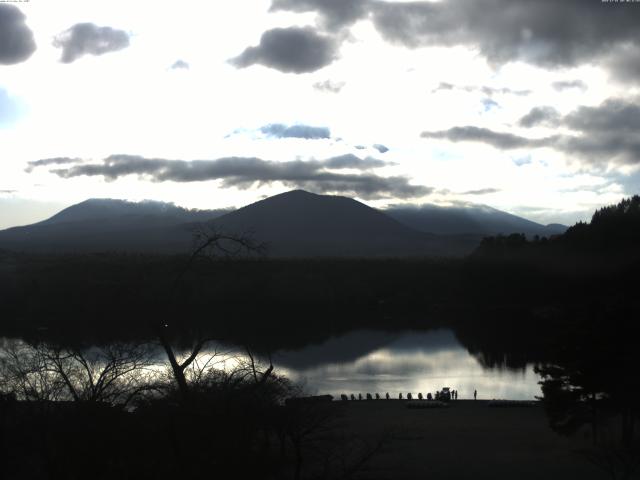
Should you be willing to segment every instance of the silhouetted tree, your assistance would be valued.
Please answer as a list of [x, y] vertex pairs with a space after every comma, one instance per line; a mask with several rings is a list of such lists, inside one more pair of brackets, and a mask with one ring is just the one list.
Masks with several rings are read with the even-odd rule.
[[61, 347], [42, 343], [33, 345], [20, 341], [14, 341], [0, 350], [0, 382], [2, 389], [14, 393], [20, 400], [39, 401], [53, 401], [68, 400], [82, 402], [103, 402], [115, 405], [127, 406], [139, 396], [156, 388], [154, 373], [150, 368], [153, 363], [149, 346], [116, 343], [88, 348]]

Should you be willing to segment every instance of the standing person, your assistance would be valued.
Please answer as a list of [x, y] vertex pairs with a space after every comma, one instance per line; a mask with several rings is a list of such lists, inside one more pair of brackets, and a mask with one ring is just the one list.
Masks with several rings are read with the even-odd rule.
[[477, 400], [477, 390], [474, 390], [474, 400]]

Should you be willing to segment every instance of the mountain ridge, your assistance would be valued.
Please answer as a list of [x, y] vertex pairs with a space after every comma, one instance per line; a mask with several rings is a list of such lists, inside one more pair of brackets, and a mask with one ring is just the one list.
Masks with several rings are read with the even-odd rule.
[[[151, 253], [186, 253], [192, 245], [194, 226], [209, 222], [213, 228], [230, 233], [252, 233], [256, 240], [267, 244], [269, 254], [276, 257], [327, 256], [458, 256], [470, 253], [484, 235], [495, 233], [495, 227], [482, 227], [482, 220], [466, 219], [458, 212], [450, 212], [448, 227], [441, 219], [447, 216], [447, 210], [442, 207], [413, 209], [377, 210], [349, 197], [316, 194], [300, 190], [293, 190], [252, 203], [236, 210], [189, 210], [170, 203], [152, 201], [134, 202], [111, 199], [89, 199], [64, 209], [51, 217], [35, 224], [0, 231], [0, 248], [15, 250], [59, 253], [101, 251], [129, 251]], [[530, 226], [531, 231], [541, 231], [545, 226], [493, 209], [493, 217], [508, 218], [512, 224]], [[436, 232], [428, 231], [429, 221]]]

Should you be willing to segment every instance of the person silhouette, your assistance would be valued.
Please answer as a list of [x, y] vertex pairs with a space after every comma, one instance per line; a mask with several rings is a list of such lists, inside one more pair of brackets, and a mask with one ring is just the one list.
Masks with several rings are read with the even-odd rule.
[[477, 390], [474, 390], [474, 400], [477, 400]]

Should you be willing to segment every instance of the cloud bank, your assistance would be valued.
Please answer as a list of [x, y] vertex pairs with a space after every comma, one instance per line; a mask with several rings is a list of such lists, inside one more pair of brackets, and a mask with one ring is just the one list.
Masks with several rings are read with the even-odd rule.
[[632, 99], [607, 99], [596, 107], [581, 107], [563, 117], [551, 107], [538, 107], [533, 109], [519, 121], [520, 126], [531, 127], [542, 124], [562, 126], [570, 130], [571, 134], [561, 134], [540, 138], [531, 138], [505, 132], [497, 132], [489, 129], [473, 126], [460, 126], [441, 131], [424, 132], [420, 135], [424, 138], [447, 140], [453, 142], [475, 142], [484, 143], [502, 150], [548, 147], [567, 154], [587, 163], [605, 165], [609, 163], [632, 165], [640, 164], [640, 137], [637, 133], [640, 129], [640, 103]]
[[476, 49], [491, 63], [501, 65], [509, 62], [522, 61], [549, 69], [571, 67], [600, 60], [621, 79], [637, 81], [640, 70], [640, 9], [632, 3], [573, 0], [477, 0], [471, 2], [467, 0], [419, 1], [342, 0], [272, 0], [272, 10], [286, 10], [294, 12], [317, 12], [322, 27], [329, 29], [343, 28], [353, 25], [357, 20], [371, 19], [375, 27], [387, 41], [413, 48], [428, 46], [465, 46]]
[[[50, 170], [54, 174], [66, 179], [81, 176], [101, 176], [110, 181], [129, 175], [137, 175], [155, 182], [197, 182], [213, 180], [220, 180], [223, 187], [232, 187], [243, 189], [275, 182], [279, 182], [289, 187], [307, 189], [329, 193], [339, 193], [352, 195], [365, 199], [396, 198], [415, 198], [430, 194], [434, 189], [424, 186], [410, 184], [406, 177], [398, 176], [382, 177], [367, 170], [391, 164], [374, 158], [361, 159], [354, 155], [349, 154], [322, 160], [277, 162], [251, 157], [228, 157], [211, 160], [172, 160], [157, 158], [149, 158], [133, 155], [116, 154], [105, 158], [102, 162], [68, 166]], [[33, 166], [43, 166], [55, 164], [74, 163], [77, 159], [45, 159], [32, 162]], [[363, 173], [340, 173], [333, 170], [356, 169]]]
[[67, 30], [56, 36], [53, 42], [54, 47], [62, 48], [61, 63], [71, 63], [83, 56], [88, 54], [97, 56], [123, 49], [129, 46], [129, 36], [126, 31], [115, 29], [107, 26], [100, 27], [92, 23], [77, 23]]
[[501, 132], [497, 132], [489, 129], [472, 126], [464, 126], [462, 127], [454, 127], [447, 130], [430, 132], [423, 132], [420, 137], [434, 139], [442, 139], [454, 142], [476, 142], [485, 143], [504, 150], [531, 147], [544, 147], [554, 142], [552, 138], [533, 139], [509, 133]]

